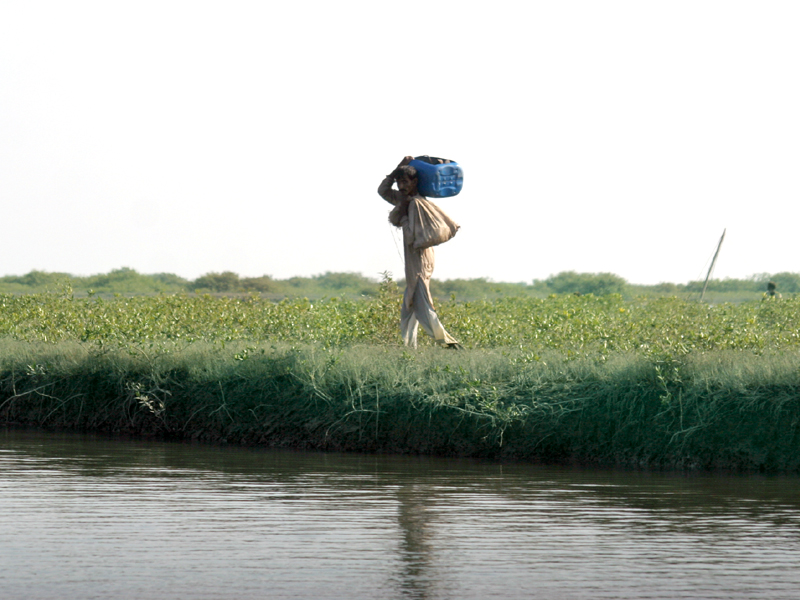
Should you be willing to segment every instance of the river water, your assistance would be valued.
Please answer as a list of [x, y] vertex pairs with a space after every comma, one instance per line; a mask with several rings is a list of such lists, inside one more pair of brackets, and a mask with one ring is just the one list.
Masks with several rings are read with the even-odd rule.
[[0, 429], [0, 599], [276, 599], [303, 598], [434, 599], [763, 598], [771, 600], [800, 597], [800, 477], [665, 474], [422, 458], [271, 451]]

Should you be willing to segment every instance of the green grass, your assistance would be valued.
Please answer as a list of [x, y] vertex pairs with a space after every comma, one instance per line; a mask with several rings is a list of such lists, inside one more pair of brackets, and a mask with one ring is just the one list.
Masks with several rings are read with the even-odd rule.
[[[80, 341], [111, 346], [181, 340], [186, 342], [205, 341], [213, 343], [282, 341], [340, 346], [356, 343], [395, 344], [399, 341], [397, 326], [401, 294], [392, 282], [384, 283], [376, 299], [352, 300], [334, 297], [315, 301], [297, 299], [275, 302], [255, 296], [241, 298], [186, 295], [169, 295], [110, 298], [75, 298], [68, 294], [0, 295], [0, 337], [30, 341]], [[664, 353], [676, 355], [724, 349], [758, 351], [769, 349], [796, 349], [800, 343], [800, 299], [713, 305], [670, 298], [624, 300], [618, 295], [599, 297], [591, 296], [553, 295], [545, 299], [513, 297], [471, 302], [444, 301], [438, 304], [438, 311], [448, 329], [468, 348], [510, 348], [528, 350], [534, 355], [543, 350], [555, 350], [567, 354], [601, 359], [619, 351], [645, 355]]]
[[800, 358], [796, 354], [756, 355], [730, 352], [693, 356], [679, 362], [656, 362], [624, 354], [602, 363], [586, 359], [568, 360], [555, 353], [530, 362], [523, 353], [492, 350], [453, 352], [430, 348], [412, 354], [398, 347], [351, 346], [343, 347], [232, 344], [226, 347], [204, 343], [139, 351], [98, 351], [94, 346], [72, 342], [45, 345], [6, 341], [2, 346], [0, 418], [5, 421], [53, 427], [304, 448], [450, 455], [675, 468], [724, 468], [766, 471], [797, 471], [800, 465], [797, 434], [800, 417]]
[[243, 299], [177, 295], [102, 300], [54, 294], [0, 297], [0, 422], [263, 445], [372, 452], [393, 452], [694, 469], [721, 468], [793, 473], [800, 470], [798, 430], [800, 426], [800, 332], [797, 299], [712, 306], [672, 299], [624, 301], [618, 296], [562, 296], [442, 303], [438, 309], [445, 324], [467, 348], [463, 353], [440, 349], [427, 342], [416, 352], [398, 344], [399, 291], [387, 282], [377, 299], [270, 302], [257, 297]]

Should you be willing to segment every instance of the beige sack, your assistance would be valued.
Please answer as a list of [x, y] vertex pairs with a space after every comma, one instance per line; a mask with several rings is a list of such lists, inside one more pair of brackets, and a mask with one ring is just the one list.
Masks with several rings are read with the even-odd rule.
[[416, 198], [409, 204], [408, 213], [409, 225], [413, 234], [413, 247], [417, 250], [441, 244], [451, 239], [459, 229], [458, 225], [437, 206], [432, 202], [423, 198]]

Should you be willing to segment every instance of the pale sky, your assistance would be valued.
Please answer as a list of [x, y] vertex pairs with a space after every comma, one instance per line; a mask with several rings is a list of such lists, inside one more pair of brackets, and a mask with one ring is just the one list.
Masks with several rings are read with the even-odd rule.
[[800, 1], [646, 1], [406, 2], [69, 1], [0, 0], [0, 197], [3, 227], [0, 275], [23, 274], [35, 269], [89, 275], [127, 266], [143, 273], [171, 272], [192, 279], [207, 272], [230, 270], [243, 276], [304, 277], [329, 271], [403, 275], [400, 242], [387, 220], [390, 207], [375, 193], [379, 183], [404, 155], [426, 154], [457, 160], [466, 173], [462, 193], [436, 202], [463, 227], [452, 241], [437, 248], [436, 279], [485, 277], [495, 281], [529, 281], [567, 270], [616, 273], [632, 283], [684, 282], [704, 277], [722, 230], [728, 228], [714, 277], [744, 277], [761, 272], [800, 271], [797, 228], [800, 206]]

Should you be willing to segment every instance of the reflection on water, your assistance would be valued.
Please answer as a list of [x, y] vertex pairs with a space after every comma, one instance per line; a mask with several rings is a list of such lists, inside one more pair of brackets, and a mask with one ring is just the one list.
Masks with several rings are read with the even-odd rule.
[[0, 599], [113, 598], [159, 599], [282, 598], [770, 598], [797, 598], [800, 583], [800, 479], [792, 477], [677, 475], [500, 464], [420, 458], [260, 451], [0, 429]]

